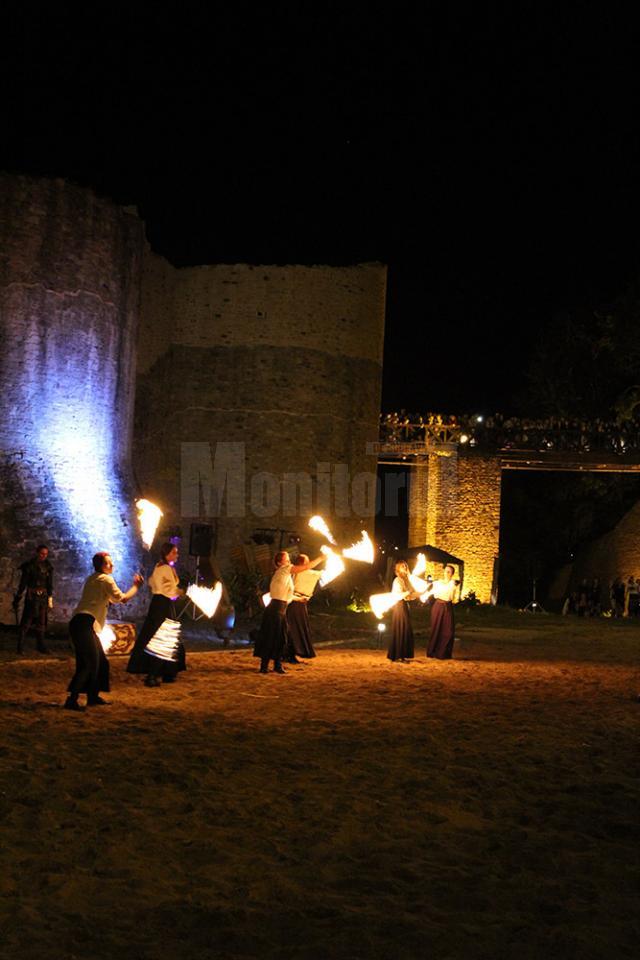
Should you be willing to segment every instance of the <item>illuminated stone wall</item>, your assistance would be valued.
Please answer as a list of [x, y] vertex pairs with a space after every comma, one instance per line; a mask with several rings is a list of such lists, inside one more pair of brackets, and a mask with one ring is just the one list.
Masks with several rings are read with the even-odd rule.
[[[200, 490], [186, 504], [181, 482], [185, 480], [184, 444], [200, 444], [214, 462], [220, 443], [244, 444], [245, 474], [235, 484], [243, 490], [242, 516], [229, 517], [223, 497], [216, 526], [218, 556], [224, 564], [231, 549], [258, 526], [306, 530], [305, 518], [319, 507], [330, 515], [341, 537], [355, 536], [362, 525], [372, 531], [374, 498], [361, 473], [376, 474], [376, 457], [366, 453], [366, 444], [377, 439], [381, 383], [386, 269], [378, 263], [344, 268], [238, 265], [175, 269], [150, 252], [144, 262], [134, 454], [136, 475], [149, 499], [157, 499], [167, 514], [167, 521], [181, 525], [186, 534], [193, 518], [208, 522], [217, 508], [205, 462]], [[313, 507], [285, 505], [285, 483], [275, 512], [266, 499], [264, 515], [256, 514], [254, 481], [261, 472], [280, 478], [296, 471], [313, 478]], [[347, 485], [348, 510], [336, 510], [336, 502], [317, 503], [318, 484], [332, 487]]]
[[[473, 591], [482, 602], [491, 602], [494, 559], [498, 556], [499, 540], [501, 472], [499, 459], [473, 455], [459, 456], [455, 448], [451, 447], [429, 455], [428, 476], [417, 483], [415, 498], [410, 496], [410, 546], [427, 543], [451, 553], [464, 561], [464, 579], [463, 594]], [[440, 574], [441, 567], [431, 567], [429, 572]], [[412, 512], [415, 517], [423, 518], [419, 524], [411, 518]]]
[[409, 471], [408, 514], [408, 546], [411, 547], [427, 544], [428, 491], [429, 475], [429, 466], [426, 462], [416, 466]]
[[128, 588], [140, 554], [130, 483], [130, 451], [135, 382], [136, 333], [143, 231], [139, 220], [114, 204], [60, 180], [46, 180], [0, 175], [0, 322], [2, 333], [0, 367], [3, 413], [0, 423], [0, 494], [3, 498], [0, 525], [0, 621], [12, 620], [10, 603], [17, 581], [16, 568], [42, 540], [50, 545], [55, 571], [55, 619], [66, 620], [78, 598], [82, 582], [91, 571], [90, 558], [99, 548], [112, 551], [118, 579]]
[[[0, 175], [0, 301], [3, 347], [0, 353], [0, 382], [4, 403], [0, 434], [0, 621], [9, 622], [18, 566], [41, 541], [49, 543], [56, 574], [54, 620], [68, 620], [96, 549], [108, 549], [114, 556], [117, 578], [125, 587], [143, 559], [133, 501], [140, 495], [159, 502], [165, 512], [164, 527], [180, 526], [187, 539], [191, 520], [215, 521], [221, 563], [228, 564], [230, 551], [258, 526], [306, 531], [306, 518], [318, 509], [329, 514], [341, 539], [356, 539], [362, 526], [373, 530], [377, 457], [367, 453], [367, 443], [377, 440], [381, 380], [386, 271], [379, 263], [346, 268], [215, 266], [178, 270], [149, 251], [138, 216], [65, 181]], [[242, 508], [229, 518], [223, 501], [220, 521], [210, 473], [224, 444], [242, 452], [242, 478], [232, 463], [225, 495], [241, 496]], [[197, 490], [184, 483], [184, 444], [199, 450]], [[296, 497], [296, 478], [312, 492], [309, 504]], [[273, 509], [273, 483], [277, 483], [277, 503]]]

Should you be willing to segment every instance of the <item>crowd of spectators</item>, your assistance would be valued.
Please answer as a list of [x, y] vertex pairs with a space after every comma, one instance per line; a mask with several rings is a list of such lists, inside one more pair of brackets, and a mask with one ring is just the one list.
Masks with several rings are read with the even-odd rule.
[[452, 442], [493, 449], [523, 449], [541, 451], [607, 452], [619, 455], [640, 450], [640, 417], [622, 421], [599, 418], [587, 420], [573, 418], [549, 417], [543, 419], [506, 417], [498, 413], [487, 416], [478, 414], [446, 415], [431, 413], [413, 414], [402, 411], [381, 415], [380, 436], [381, 442]]
[[592, 580], [583, 579], [579, 587], [568, 595], [565, 599], [562, 610], [562, 614], [574, 614], [585, 617], [599, 616], [603, 614], [609, 615], [615, 618], [640, 616], [640, 577], [629, 576], [626, 581], [618, 576], [606, 586], [597, 577]]

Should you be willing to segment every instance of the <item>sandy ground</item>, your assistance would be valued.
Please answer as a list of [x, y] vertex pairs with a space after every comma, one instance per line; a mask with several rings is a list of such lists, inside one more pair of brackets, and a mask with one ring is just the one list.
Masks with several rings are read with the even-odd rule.
[[189, 669], [176, 684], [153, 690], [124, 672], [125, 658], [112, 658], [112, 705], [77, 715], [60, 709], [73, 663], [64, 644], [52, 655], [15, 659], [6, 641], [0, 665], [2, 681], [0, 757], [1, 783], [0, 955], [4, 959], [128, 958], [132, 960], [270, 958], [580, 958], [631, 957], [637, 950], [638, 838], [638, 636], [599, 635], [566, 647], [536, 631], [515, 631], [470, 625], [452, 663], [426, 661], [423, 646], [413, 664], [389, 664], [382, 650], [323, 648], [311, 664], [290, 668], [286, 676], [260, 676], [248, 650], [188, 652]]

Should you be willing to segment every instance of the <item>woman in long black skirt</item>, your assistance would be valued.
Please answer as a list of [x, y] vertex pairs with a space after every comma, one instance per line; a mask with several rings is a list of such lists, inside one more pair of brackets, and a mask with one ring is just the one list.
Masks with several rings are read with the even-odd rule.
[[445, 660], [452, 658], [452, 654], [455, 632], [453, 605], [456, 600], [458, 584], [454, 579], [454, 567], [449, 564], [444, 567], [442, 580], [433, 581], [432, 595], [435, 601], [431, 609], [431, 631], [427, 651], [427, 657]]
[[395, 564], [395, 576], [392, 586], [392, 592], [404, 597], [392, 607], [392, 615], [391, 636], [387, 656], [388, 660], [404, 662], [414, 658], [414, 641], [408, 601], [417, 596], [409, 580], [409, 569], [406, 562], [401, 561]]
[[[288, 662], [295, 663], [299, 662], [297, 658], [308, 659], [315, 658], [316, 654], [312, 644], [310, 623], [308, 609], [308, 603], [312, 596], [321, 573], [310, 568], [301, 572], [295, 573], [293, 578], [294, 586], [294, 595], [287, 608], [286, 614], [288, 639], [285, 654], [285, 658]], [[303, 553], [298, 555], [298, 564], [309, 563], [309, 557]]]
[[153, 595], [145, 620], [139, 632], [127, 666], [127, 673], [146, 674], [145, 685], [151, 687], [159, 686], [162, 682], [167, 683], [174, 682], [179, 672], [186, 669], [185, 647], [180, 641], [177, 653], [177, 660], [163, 660], [144, 651], [149, 642], [166, 619], [176, 619], [175, 600], [183, 594], [174, 566], [178, 558], [178, 549], [174, 544], [167, 542], [161, 546], [160, 557], [148, 582]]
[[254, 655], [261, 659], [260, 673], [267, 674], [270, 659], [274, 662], [274, 672], [281, 674], [286, 672], [281, 664], [287, 643], [287, 606], [292, 600], [294, 593], [293, 575], [316, 566], [323, 560], [322, 555], [311, 562], [292, 564], [287, 551], [280, 551], [275, 556], [274, 561], [275, 569], [271, 579], [269, 591], [271, 600], [264, 612], [261, 625], [254, 648]]

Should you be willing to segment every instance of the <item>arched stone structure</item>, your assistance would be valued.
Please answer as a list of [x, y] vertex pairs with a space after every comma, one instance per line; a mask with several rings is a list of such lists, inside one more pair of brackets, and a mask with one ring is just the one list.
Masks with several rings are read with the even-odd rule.
[[[435, 424], [399, 422], [394, 424], [390, 437], [386, 417], [377, 451], [381, 463], [395, 463], [410, 467], [409, 494], [408, 547], [429, 543], [464, 560], [464, 593], [473, 591], [481, 602], [496, 602], [500, 533], [501, 482], [503, 470], [570, 472], [640, 472], [640, 433], [611, 424], [611, 430], [603, 432], [601, 421], [594, 425], [596, 433], [590, 435], [587, 424], [575, 434], [568, 435], [566, 430], [528, 426], [526, 438], [518, 421], [513, 421], [513, 435], [501, 427], [500, 432], [478, 431], [478, 437], [454, 418], [438, 418]], [[635, 547], [638, 511], [634, 509], [615, 531], [598, 541], [576, 566], [581, 575], [614, 576], [627, 568], [632, 573], [640, 568], [640, 551]]]

